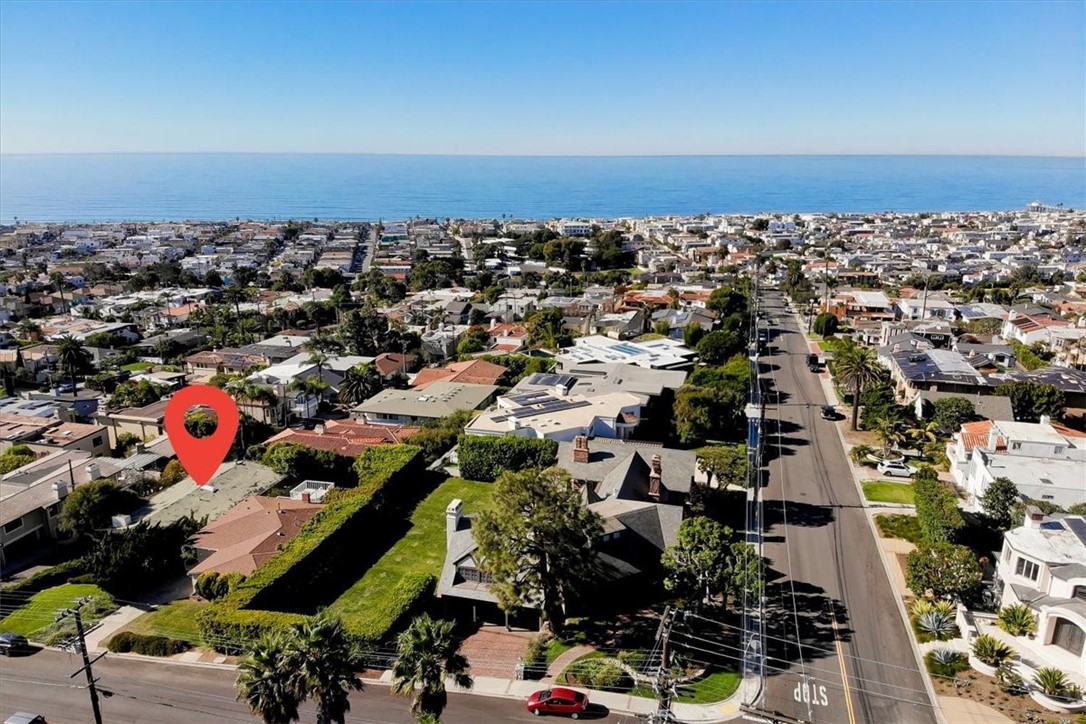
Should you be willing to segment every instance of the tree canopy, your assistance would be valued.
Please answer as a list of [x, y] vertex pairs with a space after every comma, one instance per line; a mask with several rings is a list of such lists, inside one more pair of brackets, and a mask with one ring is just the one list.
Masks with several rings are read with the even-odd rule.
[[504, 611], [524, 606], [538, 606], [554, 631], [560, 631], [566, 602], [583, 590], [586, 583], [593, 580], [596, 561], [595, 542], [603, 534], [600, 517], [583, 505], [580, 493], [573, 484], [568, 473], [560, 468], [554, 467], [540, 471], [506, 472], [495, 482], [494, 507], [479, 514], [473, 527], [483, 570], [494, 577], [492, 589]]

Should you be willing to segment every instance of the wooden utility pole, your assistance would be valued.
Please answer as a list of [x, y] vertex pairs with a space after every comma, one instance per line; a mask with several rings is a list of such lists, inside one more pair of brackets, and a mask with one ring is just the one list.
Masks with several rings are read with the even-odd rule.
[[94, 661], [90, 660], [85, 641], [85, 635], [80, 610], [90, 599], [84, 598], [79, 600], [74, 608], [64, 610], [57, 617], [58, 621], [71, 616], [74, 620], [76, 627], [78, 641], [77, 645], [83, 661], [83, 666], [75, 671], [69, 678], [73, 678], [81, 672], [85, 674], [93, 712], [95, 724], [102, 724], [102, 719], [96, 682], [92, 670], [92, 664], [104, 657], [105, 653], [100, 654]]
[[675, 682], [671, 674], [671, 660], [670, 637], [671, 631], [677, 611], [669, 606], [665, 611], [658, 628], [656, 638], [661, 647], [661, 663], [657, 670], [653, 684], [653, 688], [659, 703], [657, 711], [650, 714], [648, 720], [650, 724], [668, 724], [675, 721], [671, 711], [671, 702], [675, 692]]

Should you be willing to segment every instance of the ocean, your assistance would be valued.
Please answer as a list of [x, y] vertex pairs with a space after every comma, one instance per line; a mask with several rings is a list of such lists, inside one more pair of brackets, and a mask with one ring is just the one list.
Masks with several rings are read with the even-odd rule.
[[139, 221], [300, 218], [386, 220], [413, 217], [493, 218], [610, 217], [700, 213], [941, 211], [1018, 210], [1035, 200], [1077, 208], [1086, 207], [1086, 158], [970, 156], [742, 156], [560, 157], [220, 154], [107, 154], [99, 155], [0, 155], [0, 221]]

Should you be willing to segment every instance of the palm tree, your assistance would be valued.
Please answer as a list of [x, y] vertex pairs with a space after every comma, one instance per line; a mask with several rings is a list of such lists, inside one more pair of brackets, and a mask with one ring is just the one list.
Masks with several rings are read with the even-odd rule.
[[356, 672], [361, 666], [360, 656], [339, 620], [324, 612], [294, 627], [290, 636], [290, 646], [292, 653], [289, 659], [293, 665], [290, 669], [298, 691], [304, 692], [306, 698], [311, 697], [317, 700], [317, 724], [344, 724], [345, 715], [350, 709], [349, 695], [353, 692], [363, 690], [363, 684]]
[[865, 387], [880, 376], [881, 367], [872, 349], [860, 346], [851, 340], [846, 340], [836, 352], [832, 361], [832, 369], [841, 384], [849, 390], [852, 400], [851, 430], [857, 430], [860, 397]]
[[290, 386], [292, 390], [303, 392], [308, 396], [312, 395], [318, 397], [318, 403], [323, 402], [324, 394], [329, 388], [329, 384], [316, 375], [312, 375], [308, 377], [300, 379], [295, 379]]
[[61, 369], [68, 375], [74, 393], [76, 384], [77, 375], [83, 374], [92, 367], [92, 358], [90, 353], [86, 350], [83, 342], [69, 335], [64, 335], [58, 341], [58, 359]]
[[239, 673], [236, 683], [239, 699], [245, 700], [253, 713], [261, 716], [265, 724], [289, 724], [299, 719], [298, 707], [302, 698], [293, 680], [294, 667], [283, 666], [290, 654], [287, 638], [280, 633], [264, 635], [256, 641], [251, 650], [238, 664]]
[[239, 403], [245, 403], [263, 408], [269, 408], [275, 411], [279, 401], [278, 397], [272, 389], [264, 387], [247, 380], [239, 380], [228, 383], [226, 388], [229, 394]]
[[20, 334], [25, 338], [34, 341], [39, 340], [43, 329], [38, 323], [31, 319], [25, 319], [19, 323]]
[[358, 404], [370, 398], [382, 389], [382, 384], [380, 376], [373, 364], [364, 364], [347, 370], [339, 387], [339, 401], [342, 407], [350, 407]]
[[398, 637], [398, 655], [392, 667], [393, 681], [392, 692], [412, 697], [410, 712], [420, 721], [438, 721], [447, 703], [445, 682], [450, 676], [459, 688], [470, 689], [473, 685], [467, 659], [460, 651], [461, 641], [453, 636], [453, 622], [443, 620], [433, 620], [427, 613], [415, 619]]
[[883, 459], [887, 459], [892, 448], [900, 445], [907, 439], [901, 428], [901, 424], [896, 420], [888, 418], [880, 418], [876, 423], [874, 431], [882, 444], [882, 455]]
[[50, 280], [56, 288], [61, 300], [61, 309], [62, 313], [67, 311], [65, 298], [64, 297], [64, 290], [65, 280], [62, 273], [56, 271], [50, 274]]

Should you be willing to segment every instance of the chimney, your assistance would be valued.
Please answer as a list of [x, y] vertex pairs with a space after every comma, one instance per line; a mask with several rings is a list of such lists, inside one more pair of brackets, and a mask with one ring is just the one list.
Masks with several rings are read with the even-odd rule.
[[491, 330], [495, 329], [498, 324], [497, 319], [495, 318], [491, 318], [489, 328]]
[[325, 423], [321, 422], [315, 425], [313, 432], [318, 435], [322, 435], [325, 434]]
[[99, 465], [95, 463], [91, 463], [85, 466], [85, 472], [88, 480], [92, 481], [100, 479], [102, 476]]
[[1039, 424], [1044, 425], [1051, 425], [1051, 417], [1048, 415], [1041, 415], [1039, 420]]
[[1025, 510], [1025, 514], [1024, 527], [1031, 529], [1039, 529], [1045, 516], [1039, 508], [1030, 504]]
[[68, 493], [68, 486], [63, 482], [57, 481], [52, 484], [52, 488], [58, 501], [64, 500]]
[[997, 426], [993, 423], [989, 430], [987, 449], [994, 452], [997, 448], [999, 433]]
[[583, 435], [578, 435], [574, 441], [573, 459], [575, 463], [588, 463], [590, 456], [589, 442], [587, 436]]
[[463, 503], [461, 499], [455, 499], [447, 505], [446, 511], [447, 545], [451, 544], [453, 535], [457, 532], [462, 515], [463, 509]]
[[301, 500], [303, 503], [310, 504], [312, 501], [310, 492], [301, 492]]
[[654, 454], [651, 459], [651, 470], [649, 478], [649, 488], [648, 495], [658, 502], [663, 498], [666, 498], [666, 492], [662, 482], [662, 468], [660, 454]]

